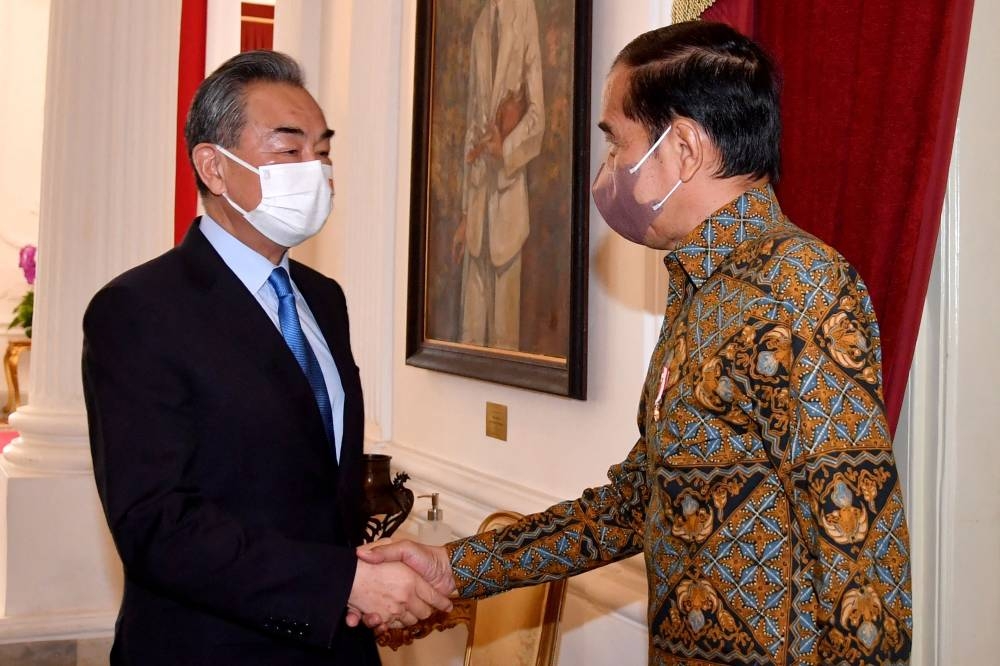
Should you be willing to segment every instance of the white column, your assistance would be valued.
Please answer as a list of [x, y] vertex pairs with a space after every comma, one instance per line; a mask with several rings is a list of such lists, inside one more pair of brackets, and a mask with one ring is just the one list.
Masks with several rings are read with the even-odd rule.
[[181, 0], [138, 2], [130, 0], [51, 0], [44, 128], [38, 262], [30, 402], [10, 419], [21, 435], [0, 458], [0, 535], [4, 618], [115, 610], [119, 600], [120, 567], [111, 546], [93, 482], [80, 370], [82, 313], [93, 294], [113, 276], [168, 249], [172, 234], [177, 62]]
[[955, 364], [954, 401], [946, 434], [950, 439], [943, 464], [941, 549], [940, 624], [938, 664], [982, 664], [994, 662], [1000, 647], [1000, 583], [992, 572], [1000, 556], [1000, 458], [997, 454], [997, 378], [1000, 373], [1000, 357], [992, 351], [1000, 321], [996, 292], [1000, 279], [1000, 266], [993, 251], [999, 235], [992, 221], [1000, 202], [1000, 190], [995, 186], [1000, 172], [1000, 134], [995, 123], [1000, 111], [1000, 91], [987, 81], [1000, 69], [1000, 45], [993, 30], [1000, 20], [1000, 3], [980, 2], [975, 5], [958, 123], [960, 136], [958, 152], [960, 229], [955, 235], [955, 299], [953, 304], [954, 356], [948, 360]]
[[322, 51], [325, 45], [322, 38], [323, 24], [323, 0], [283, 0], [275, 5], [275, 17], [273, 46], [274, 50], [286, 53], [298, 61], [304, 72], [305, 86], [313, 96], [318, 98]]
[[[393, 293], [397, 272], [394, 255], [399, 173], [408, 174], [409, 156], [399, 154], [400, 122], [401, 29], [405, 3], [358, 0], [322, 0], [322, 43], [329, 45], [321, 55], [318, 99], [335, 134], [332, 153], [336, 191], [332, 215], [323, 234], [293, 253], [339, 281], [346, 292], [351, 322], [352, 348], [361, 373], [366, 405], [366, 438], [369, 443], [388, 441], [392, 437]], [[303, 8], [315, 13], [314, 1], [301, 2]], [[291, 27], [284, 26], [281, 34], [287, 34]]]
[[[392, 438], [392, 407], [393, 291], [396, 274], [394, 258], [395, 225], [397, 221], [396, 203], [399, 135], [400, 35], [402, 11], [399, 3], [366, 3], [365, 11], [355, 11], [353, 15], [349, 107], [351, 152], [350, 191], [356, 196], [351, 220], [347, 227], [346, 288], [352, 309], [352, 340], [359, 352], [358, 361], [366, 397], [366, 436], [377, 441], [386, 441]], [[385, 39], [370, 39], [375, 34], [382, 34]], [[409, 162], [408, 154], [402, 161]]]
[[206, 76], [231, 57], [236, 55], [240, 52], [241, 42], [241, 0], [208, 0], [207, 9], [206, 60]]

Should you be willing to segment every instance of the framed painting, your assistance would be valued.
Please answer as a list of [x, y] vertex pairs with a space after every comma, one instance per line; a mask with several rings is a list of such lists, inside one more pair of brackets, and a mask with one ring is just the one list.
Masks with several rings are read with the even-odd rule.
[[415, 70], [407, 340], [407, 364], [582, 399], [586, 399], [591, 0], [419, 0], [418, 5]]

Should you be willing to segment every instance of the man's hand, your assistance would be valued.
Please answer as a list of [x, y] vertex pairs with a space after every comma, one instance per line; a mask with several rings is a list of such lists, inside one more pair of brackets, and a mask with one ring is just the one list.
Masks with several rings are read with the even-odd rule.
[[354, 582], [348, 602], [347, 625], [356, 626], [362, 616], [370, 626], [397, 624], [407, 627], [429, 616], [435, 609], [447, 612], [451, 610], [452, 604], [448, 597], [422, 578], [416, 571], [399, 561], [386, 561], [382, 564], [369, 563], [360, 557], [360, 553]]
[[[404, 564], [441, 595], [451, 595], [457, 592], [447, 551], [444, 547], [435, 547], [406, 540], [396, 542], [378, 542], [358, 549], [359, 565], [366, 563], [382, 567], [400, 563]], [[367, 626], [376, 629], [376, 633], [381, 633], [398, 622], [406, 626], [410, 626], [398, 618], [386, 618], [376, 612], [366, 612], [352, 609], [347, 616], [347, 624], [355, 627], [362, 619]], [[435, 606], [441, 610], [451, 611], [446, 609]]]
[[493, 124], [487, 128], [486, 133], [480, 141], [468, 151], [465, 159], [467, 164], [471, 164], [483, 157], [484, 155], [498, 161], [503, 159], [503, 138], [497, 125]]
[[499, 160], [503, 158], [503, 138], [498, 127], [494, 124], [489, 127], [487, 135], [482, 144], [487, 155], [495, 159]]
[[401, 562], [407, 565], [443, 595], [453, 595], [457, 590], [447, 550], [444, 546], [432, 546], [408, 540], [402, 540], [385, 544], [376, 543], [372, 547], [360, 549], [358, 555], [360, 560], [373, 564]]

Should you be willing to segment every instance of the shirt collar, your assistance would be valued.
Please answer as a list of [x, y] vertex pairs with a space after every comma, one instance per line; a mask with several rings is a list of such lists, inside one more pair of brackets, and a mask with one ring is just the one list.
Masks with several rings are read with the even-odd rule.
[[[261, 289], [276, 266], [263, 256], [238, 240], [207, 215], [202, 215], [199, 226], [202, 233], [227, 265], [252, 294], [256, 294]], [[278, 265], [289, 271], [289, 266], [288, 251], [285, 251]]]
[[747, 191], [712, 214], [682, 240], [677, 248], [665, 257], [664, 262], [669, 266], [671, 260], [678, 262], [696, 288], [700, 288], [725, 261], [738, 246], [760, 236], [768, 229], [780, 224], [784, 218], [771, 185], [767, 184]]

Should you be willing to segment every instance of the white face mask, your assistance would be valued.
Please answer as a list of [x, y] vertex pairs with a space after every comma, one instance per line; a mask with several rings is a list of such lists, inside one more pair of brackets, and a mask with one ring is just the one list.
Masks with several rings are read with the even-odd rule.
[[250, 211], [245, 211], [224, 192], [222, 196], [257, 230], [275, 243], [284, 247], [293, 247], [312, 237], [321, 230], [331, 210], [332, 202], [332, 190], [330, 184], [332, 176], [332, 167], [317, 160], [305, 162], [273, 164], [254, 167], [221, 146], [215, 145], [219, 151], [233, 161], [259, 175], [262, 198], [257, 207]]

